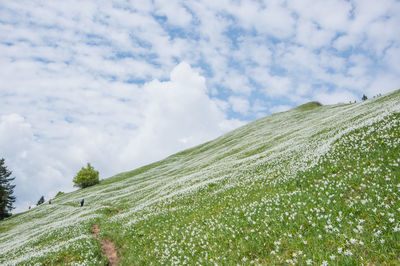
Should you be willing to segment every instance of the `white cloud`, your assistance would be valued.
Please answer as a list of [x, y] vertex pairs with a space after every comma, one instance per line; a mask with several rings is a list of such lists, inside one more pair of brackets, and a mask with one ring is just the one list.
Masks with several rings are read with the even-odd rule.
[[390, 71], [394, 74], [400, 75], [400, 46], [396, 46], [398, 47], [392, 47], [387, 50], [384, 58], [384, 62], [386, 65], [386, 69]]
[[227, 120], [225, 115], [220, 108], [218, 104], [207, 96], [205, 79], [191, 69], [189, 65], [183, 62], [176, 66], [171, 73], [170, 81], [161, 82], [159, 81], [153, 81], [144, 85], [143, 90], [145, 97], [145, 102], [143, 110], [144, 118], [143, 123], [138, 130], [137, 136], [131, 139], [129, 143], [124, 150], [122, 157], [130, 158], [127, 167], [131, 167], [132, 162], [149, 162], [155, 159], [159, 159], [169, 154], [173, 151], [178, 151], [216, 137], [227, 130], [232, 129], [241, 124], [236, 120]]
[[370, 98], [380, 93], [380, 94], [384, 94], [389, 92], [392, 91], [400, 89], [400, 78], [398, 74], [388, 73], [379, 73], [378, 77], [373, 80], [365, 89], [363, 92], [364, 93]]
[[381, 56], [383, 52], [393, 41], [397, 42], [399, 41], [398, 26], [400, 22], [398, 14], [400, 11], [400, 4], [398, 1], [386, 0], [381, 1], [361, 0], [352, 1], [353, 9], [353, 18], [347, 23], [346, 28], [342, 33], [345, 33], [337, 39], [334, 44], [335, 48], [342, 50], [350, 48], [361, 48], [374, 53], [378, 56]]
[[268, 95], [273, 96], [281, 96], [289, 94], [293, 87], [289, 78], [285, 77], [277, 76], [269, 76], [266, 81], [267, 86], [265, 90]]
[[[0, 116], [0, 145], [1, 157], [6, 159], [6, 165], [16, 178], [14, 181], [15, 187], [14, 192], [18, 197], [17, 211], [21, 211], [27, 208], [28, 205], [32, 205], [34, 200], [39, 199], [40, 193], [59, 187], [63, 187], [63, 182], [54, 182], [57, 179], [61, 181], [59, 171], [52, 167], [58, 167], [51, 158], [46, 150], [41, 147], [37, 137], [35, 137], [31, 124], [25, 120], [25, 118], [18, 114], [14, 113]], [[51, 173], [51, 175], [44, 175], [44, 172]]]
[[347, 49], [351, 47], [359, 42], [361, 38], [362, 37], [357, 34], [353, 34], [349, 35], [348, 34], [344, 34], [339, 37], [334, 41], [333, 46], [334, 47], [338, 50], [342, 51]]
[[288, 6], [292, 9], [302, 18], [316, 23], [324, 29], [338, 31], [346, 31], [346, 27], [348, 26], [348, 21], [352, 7], [350, 1], [338, 0], [296, 0], [294, 1], [289, 1]]
[[297, 24], [297, 36], [296, 34], [297, 42], [306, 47], [309, 47], [313, 49], [317, 49], [327, 45], [330, 43], [335, 34], [332, 30], [319, 29], [316, 24], [310, 21], [303, 20], [299, 20]]
[[4, 115], [0, 116], [0, 145], [2, 153], [6, 154], [11, 157], [21, 158], [22, 159], [27, 156], [27, 151], [34, 140], [32, 129], [31, 125], [25, 121], [23, 117], [18, 114], [12, 113], [13, 114]]
[[249, 81], [247, 77], [241, 73], [237, 71], [232, 71], [229, 73], [225, 74], [225, 77], [222, 83], [225, 86], [237, 94], [248, 95], [252, 92], [252, 88], [249, 83]]
[[361, 54], [356, 54], [349, 57], [349, 62], [352, 66], [348, 68], [348, 74], [357, 78], [365, 76], [368, 74], [368, 71], [373, 63], [369, 58]]
[[265, 6], [260, 4], [255, 1], [242, 1], [238, 6], [230, 6], [229, 11], [237, 17], [241, 24], [248, 29], [256, 29], [259, 33], [271, 35], [278, 38], [285, 38], [289, 37], [293, 34], [294, 20], [289, 10], [285, 8], [280, 1], [268, 1]]
[[272, 62], [272, 52], [270, 48], [265, 45], [262, 40], [256, 38], [252, 38], [247, 36], [240, 39], [240, 50], [234, 52], [234, 58], [239, 61], [244, 65], [248, 64], [253, 62], [257, 64], [258, 66], [267, 67], [271, 66]]
[[163, 15], [167, 16], [168, 23], [170, 23], [176, 26], [184, 27], [189, 25], [192, 19], [192, 17], [190, 13], [186, 10], [184, 6], [180, 4], [180, 1], [172, 1], [156, 0], [155, 3], [156, 7], [157, 5], [156, 13], [159, 15]]
[[324, 105], [334, 104], [341, 103], [348, 103], [351, 101], [359, 101], [360, 98], [356, 95], [350, 92], [346, 91], [336, 91], [332, 92], [321, 92], [316, 94], [315, 99]]
[[270, 108], [269, 109], [271, 113], [277, 113], [286, 111], [292, 108], [292, 106], [286, 105], [276, 105], [278, 106], [274, 106]]
[[294, 86], [291, 83], [291, 79], [285, 76], [271, 75], [266, 71], [261, 68], [253, 68], [252, 73], [254, 80], [258, 82], [263, 88], [262, 92], [270, 97], [279, 97], [286, 96], [290, 93]]
[[244, 115], [248, 114], [250, 107], [249, 103], [247, 99], [235, 96], [231, 96], [229, 99], [229, 103], [231, 104], [232, 108], [233, 111]]

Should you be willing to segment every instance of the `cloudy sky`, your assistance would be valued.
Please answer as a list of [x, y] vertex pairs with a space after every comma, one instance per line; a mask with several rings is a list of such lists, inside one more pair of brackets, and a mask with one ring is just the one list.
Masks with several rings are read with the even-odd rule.
[[313, 100], [326, 104], [359, 100], [363, 93], [370, 97], [400, 88], [400, 2], [395, 0], [295, 0], [287, 1], [265, 0], [164, 0], [100, 1], [96, 0], [32, 1], [18, 1], [6, 0], [0, 2], [0, 156], [6, 158], [6, 164], [16, 178], [17, 213], [35, 204], [41, 195], [52, 197], [59, 191], [72, 191], [72, 177], [88, 161], [99, 170], [102, 178], [149, 163], [181, 150], [209, 140], [252, 120]]

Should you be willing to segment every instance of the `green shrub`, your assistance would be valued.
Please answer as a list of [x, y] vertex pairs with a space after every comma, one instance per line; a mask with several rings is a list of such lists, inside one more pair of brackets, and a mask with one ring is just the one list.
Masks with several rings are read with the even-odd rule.
[[45, 201], [44, 196], [41, 196], [36, 205], [38, 206], [44, 203]]
[[99, 183], [99, 172], [94, 169], [90, 164], [91, 163], [87, 163], [87, 168], [82, 167], [81, 169], [74, 178], [73, 180], [75, 188], [76, 187], [85, 188]]

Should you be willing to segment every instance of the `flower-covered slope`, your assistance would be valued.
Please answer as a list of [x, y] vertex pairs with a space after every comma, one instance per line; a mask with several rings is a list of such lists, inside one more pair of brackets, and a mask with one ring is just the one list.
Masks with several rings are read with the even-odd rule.
[[[98, 224], [100, 229], [99, 237], [114, 241], [122, 264], [238, 264], [271, 264], [276, 263], [303, 264], [321, 264], [400, 263], [400, 221], [400, 90], [396, 92], [360, 103], [329, 106], [314, 104], [303, 105], [289, 111], [265, 117], [204, 144], [171, 156], [153, 164], [103, 180], [99, 185], [54, 198], [51, 205], [45, 204], [0, 223], [0, 264], [80, 264], [95, 265], [107, 263], [98, 240], [91, 233], [93, 224]], [[79, 201], [85, 197], [85, 207], [79, 207]]]

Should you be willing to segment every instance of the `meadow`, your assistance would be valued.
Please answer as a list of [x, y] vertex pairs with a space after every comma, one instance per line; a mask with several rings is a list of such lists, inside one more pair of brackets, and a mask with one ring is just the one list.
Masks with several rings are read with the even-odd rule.
[[[400, 264], [400, 90], [393, 93], [359, 103], [324, 106], [314, 103], [303, 105], [286, 112], [270, 115], [241, 127], [214, 140], [170, 156], [161, 161], [105, 179], [98, 185], [56, 197], [51, 204], [45, 204], [0, 222], [0, 265], [31, 264], [106, 265], [108, 261], [103, 252], [98, 238], [112, 240], [118, 251], [119, 263], [123, 265], [186, 265], [247, 265], [252, 264], [263, 265], [280, 264], [325, 265]], [[98, 237], [93, 236], [92, 227], [96, 224], [99, 229]], [[79, 207], [79, 201], [85, 198], [85, 207]]]

